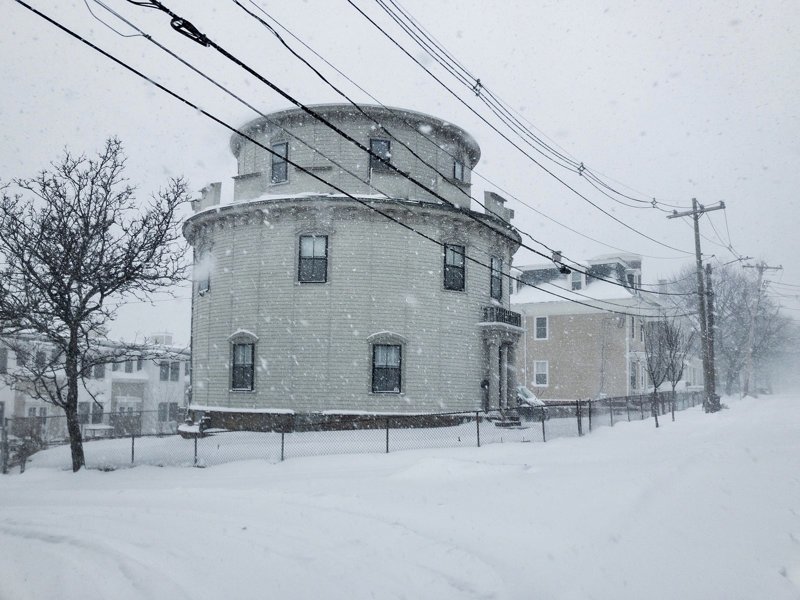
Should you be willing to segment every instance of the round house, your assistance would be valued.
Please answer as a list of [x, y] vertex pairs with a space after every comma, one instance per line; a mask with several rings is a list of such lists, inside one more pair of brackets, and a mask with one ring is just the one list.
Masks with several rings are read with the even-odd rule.
[[514, 348], [521, 333], [519, 314], [509, 311], [509, 266], [520, 239], [509, 223], [513, 214], [496, 194], [486, 193], [483, 212], [470, 207], [470, 175], [481, 154], [478, 145], [467, 132], [440, 119], [408, 110], [342, 105], [311, 106], [314, 116], [297, 109], [274, 113], [246, 124], [231, 140], [231, 150], [239, 162], [232, 203], [220, 204], [220, 184], [208, 185], [183, 229], [195, 256], [192, 313], [192, 409], [241, 427], [268, 428], [286, 414], [360, 415], [424, 414], [512, 407], [515, 399]]

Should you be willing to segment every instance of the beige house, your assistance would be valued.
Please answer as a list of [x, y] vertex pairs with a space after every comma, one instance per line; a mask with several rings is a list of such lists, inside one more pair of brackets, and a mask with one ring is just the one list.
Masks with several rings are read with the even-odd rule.
[[[520, 284], [511, 300], [513, 308], [522, 313], [526, 333], [522, 349], [523, 357], [519, 376], [539, 398], [565, 400], [601, 398], [646, 393], [648, 386], [645, 365], [644, 338], [645, 315], [653, 315], [661, 307], [652, 295], [641, 291], [641, 256], [625, 254], [598, 257], [586, 262], [581, 269], [590, 276], [574, 271], [564, 274], [553, 263], [518, 267], [520, 280], [531, 285]], [[687, 365], [681, 390], [702, 384], [701, 370], [694, 359]]]
[[[480, 158], [479, 146], [467, 132], [441, 119], [407, 110], [365, 107], [366, 117], [348, 105], [312, 106], [316, 112], [404, 173], [432, 188], [427, 192], [299, 110], [287, 110], [248, 122], [230, 141], [238, 166], [231, 203], [220, 204], [221, 184], [208, 185], [183, 231], [195, 254], [192, 330], [192, 409], [246, 427], [267, 427], [276, 414], [420, 414], [506, 406], [514, 389], [514, 345], [521, 335], [520, 316], [509, 310], [508, 269], [520, 239], [509, 223], [513, 213], [496, 194], [486, 193], [485, 201], [492, 214], [472, 210], [469, 199], [471, 170]], [[272, 156], [247, 136], [275, 151]]]

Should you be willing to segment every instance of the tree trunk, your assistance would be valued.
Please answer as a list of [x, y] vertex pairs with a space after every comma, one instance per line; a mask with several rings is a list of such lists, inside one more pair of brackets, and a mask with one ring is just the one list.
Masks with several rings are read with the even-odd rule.
[[67, 381], [67, 394], [65, 406], [65, 411], [67, 419], [67, 426], [70, 442], [73, 472], [80, 470], [85, 464], [85, 460], [82, 442], [82, 438], [77, 409], [78, 405], [78, 381], [79, 377], [78, 366], [78, 358], [79, 352], [77, 331], [71, 331], [69, 344], [65, 358], [65, 373]]
[[655, 427], [657, 428], [659, 427], [658, 414], [658, 398], [657, 393], [658, 392], [654, 391], [651, 403], [651, 411], [655, 419]]
[[85, 461], [80, 424], [77, 411], [77, 402], [68, 405], [65, 410], [67, 421], [67, 427], [69, 436], [72, 461], [72, 469], [75, 473], [84, 466]]

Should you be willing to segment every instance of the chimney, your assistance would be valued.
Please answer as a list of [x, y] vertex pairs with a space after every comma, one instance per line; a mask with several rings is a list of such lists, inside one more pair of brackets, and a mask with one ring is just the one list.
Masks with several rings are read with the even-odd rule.
[[499, 218], [508, 223], [514, 218], [514, 211], [505, 207], [506, 200], [498, 194], [488, 191], [484, 191], [484, 205], [487, 213]]
[[221, 182], [208, 183], [209, 184], [200, 190], [201, 197], [192, 201], [192, 207], [195, 212], [205, 209], [211, 206], [219, 205], [221, 197]]

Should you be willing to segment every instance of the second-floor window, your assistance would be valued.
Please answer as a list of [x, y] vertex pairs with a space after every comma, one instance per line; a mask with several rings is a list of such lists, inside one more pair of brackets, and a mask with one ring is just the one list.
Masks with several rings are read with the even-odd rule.
[[93, 371], [92, 376], [93, 374], [94, 379], [105, 379], [105, 363], [100, 363], [93, 366]]
[[299, 250], [298, 281], [302, 283], [323, 283], [327, 281], [327, 274], [328, 236], [306, 235], [299, 237]]
[[180, 376], [180, 362], [176, 361], [170, 362], [170, 381], [178, 381]]
[[581, 290], [583, 286], [583, 279], [582, 281], [583, 274], [577, 271], [573, 270], [571, 276], [571, 290]]
[[168, 381], [170, 373], [170, 363], [167, 361], [162, 361], [159, 365], [160, 370], [159, 377], [159, 381]]
[[273, 144], [271, 148], [273, 152], [271, 156], [271, 183], [280, 183], [288, 181], [288, 143], [286, 142]]
[[490, 297], [498, 301], [502, 300], [503, 291], [502, 290], [502, 271], [503, 263], [501, 259], [492, 256], [491, 261], [490, 288]]
[[0, 374], [7, 374], [8, 356], [8, 352], [7, 348], [0, 348]]
[[444, 261], [444, 288], [450, 290], [463, 291], [465, 288], [465, 255], [464, 246], [445, 244]]
[[390, 140], [372, 138], [374, 139], [370, 139], [370, 151], [371, 151], [369, 163], [370, 170], [389, 170], [388, 164], [391, 160], [391, 145]]
[[548, 339], [548, 317], [535, 317], [535, 339], [540, 340], [544, 340]]

